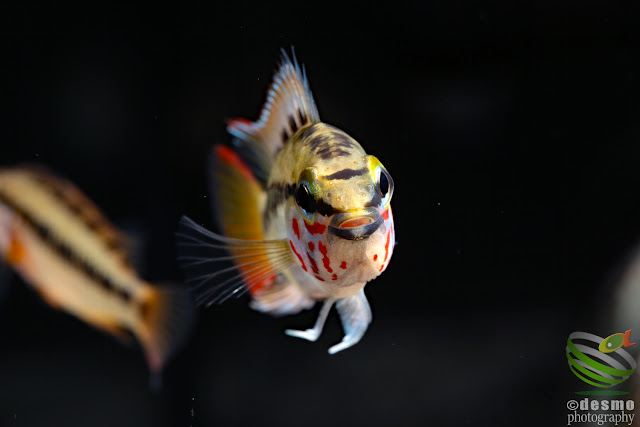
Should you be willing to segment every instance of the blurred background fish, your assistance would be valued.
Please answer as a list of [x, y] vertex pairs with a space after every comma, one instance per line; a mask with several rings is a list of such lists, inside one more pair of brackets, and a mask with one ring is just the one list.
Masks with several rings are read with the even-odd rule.
[[126, 338], [131, 332], [143, 346], [149, 368], [153, 374], [158, 374], [171, 354], [183, 344], [191, 326], [193, 317], [189, 295], [182, 290], [170, 287], [157, 287], [140, 279], [130, 263], [126, 237], [113, 227], [90, 200], [75, 186], [40, 167], [0, 169], [0, 249], [5, 261], [53, 307], [68, 312], [88, 323], [119, 338]]
[[[372, 320], [372, 313], [364, 293], [365, 284], [379, 276], [389, 265], [395, 242], [395, 235], [390, 204], [393, 191], [393, 180], [379, 160], [367, 154], [359, 143], [343, 131], [321, 122], [305, 73], [293, 55], [293, 61], [282, 49], [282, 61], [267, 94], [267, 100], [256, 123], [239, 118], [229, 122], [228, 130], [233, 136], [233, 148], [218, 144], [214, 152], [212, 166], [215, 209], [224, 236], [212, 233], [183, 217], [178, 242], [181, 251], [180, 260], [202, 303], [209, 304], [251, 292], [253, 309], [276, 315], [294, 314], [314, 305], [317, 300], [324, 303], [314, 327], [306, 330], [286, 330], [288, 335], [314, 341], [320, 336], [330, 309], [335, 303], [345, 334], [343, 340], [328, 350], [332, 354], [352, 346], [361, 340]], [[235, 267], [219, 268], [217, 262], [229, 260], [235, 261]], [[232, 256], [216, 256], [214, 251], [223, 248]]]

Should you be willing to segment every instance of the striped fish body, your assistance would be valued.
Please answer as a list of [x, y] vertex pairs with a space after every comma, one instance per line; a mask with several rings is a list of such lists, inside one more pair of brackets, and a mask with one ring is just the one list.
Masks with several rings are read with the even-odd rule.
[[124, 237], [107, 222], [95, 205], [74, 186], [41, 169], [26, 168], [0, 169], [0, 250], [6, 262], [51, 305], [69, 313], [98, 328], [120, 337], [126, 332], [132, 332], [143, 345], [150, 369], [157, 373], [180, 337], [175, 336], [175, 330], [185, 331], [190, 321], [188, 296], [175, 290], [158, 288], [140, 279], [127, 261]]
[[[290, 335], [315, 340], [320, 333], [329, 309], [335, 304], [346, 332], [343, 341], [330, 349], [332, 354], [358, 342], [373, 318], [362, 288], [386, 269], [392, 256], [395, 234], [390, 204], [394, 182], [378, 159], [366, 153], [360, 144], [343, 131], [321, 122], [304, 71], [283, 52], [283, 60], [268, 91], [267, 100], [256, 123], [241, 118], [230, 121], [227, 128], [233, 138], [231, 146], [215, 146], [212, 166], [216, 215], [223, 235], [213, 234], [184, 217], [178, 234], [180, 257], [188, 281], [192, 283], [199, 303], [204, 304], [218, 303], [250, 291], [252, 308], [275, 315], [291, 314], [310, 307], [317, 301], [325, 302], [315, 327], [306, 331], [286, 331]], [[216, 268], [215, 262], [234, 259], [234, 267]], [[222, 248], [229, 252], [229, 257], [220, 257], [207, 250]]]

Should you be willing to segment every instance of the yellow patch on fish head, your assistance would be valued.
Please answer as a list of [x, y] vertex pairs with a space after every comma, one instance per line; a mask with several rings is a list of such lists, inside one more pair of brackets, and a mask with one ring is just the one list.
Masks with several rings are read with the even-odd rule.
[[366, 156], [339, 158], [304, 169], [298, 179], [288, 217], [290, 244], [302, 268], [318, 280], [337, 286], [347, 286], [372, 280], [386, 268], [392, 253], [395, 239], [390, 203], [393, 190], [393, 180], [376, 157]]

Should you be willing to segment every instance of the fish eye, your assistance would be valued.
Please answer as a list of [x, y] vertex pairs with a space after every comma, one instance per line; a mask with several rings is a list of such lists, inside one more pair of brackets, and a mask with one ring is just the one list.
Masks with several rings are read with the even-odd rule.
[[381, 165], [378, 169], [378, 190], [383, 199], [383, 204], [386, 205], [389, 203], [391, 196], [393, 192], [393, 180], [389, 174]]
[[297, 187], [294, 194], [297, 205], [308, 215], [315, 213], [317, 210], [317, 205], [316, 201], [311, 192], [308, 186], [305, 182], [301, 182]]
[[390, 184], [388, 174], [384, 171], [382, 171], [380, 175], [379, 182], [379, 188], [380, 192], [383, 197], [389, 192], [390, 188]]

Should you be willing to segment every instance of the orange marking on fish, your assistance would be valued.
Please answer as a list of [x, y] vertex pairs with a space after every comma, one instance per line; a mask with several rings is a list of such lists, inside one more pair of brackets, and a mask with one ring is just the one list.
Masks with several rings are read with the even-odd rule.
[[245, 177], [253, 182], [255, 178], [250, 170], [237, 154], [232, 150], [228, 147], [221, 145], [217, 145], [215, 148], [215, 153], [221, 160], [238, 168]]
[[312, 225], [306, 224], [308, 223], [304, 222], [306, 228], [309, 232], [310, 233], [314, 235], [324, 233], [326, 226], [318, 222], [317, 222]]
[[334, 280], [334, 281], [338, 279], [336, 274], [333, 274], [332, 276], [332, 280]]
[[307, 252], [308, 257], [311, 265], [312, 271], [316, 274], [320, 273], [319, 272], [319, 270], [315, 261], [315, 260], [309, 252]]
[[340, 268], [343, 269], [347, 269], [347, 265], [346, 261], [342, 261], [341, 265], [340, 263]]
[[310, 241], [309, 243], [308, 241], [308, 245], [311, 252], [314, 252], [315, 251], [315, 247], [314, 243]]
[[292, 221], [292, 228], [298, 239], [299, 241], [300, 237], [300, 233], [297, 219], [294, 217]]
[[319, 250], [323, 256], [323, 261], [322, 259], [325, 268], [329, 273], [333, 273], [333, 271], [330, 266], [330, 260], [328, 256], [327, 255], [327, 249], [320, 240], [318, 244]]
[[391, 231], [387, 232], [387, 237], [385, 245], [385, 254], [384, 261], [382, 262], [386, 262], [388, 257], [388, 252], [390, 240], [390, 232]]
[[379, 271], [382, 272], [384, 268], [384, 264], [382, 264]]
[[297, 252], [291, 240], [289, 240], [290, 244], [291, 247], [294, 253], [298, 258], [304, 271], [308, 271], [304, 261], [300, 254]]
[[25, 251], [24, 247], [17, 237], [13, 236], [12, 235], [9, 248], [6, 255], [7, 262], [14, 265], [19, 263], [23, 260], [25, 255]]
[[270, 277], [259, 282], [249, 289], [249, 292], [253, 295], [265, 289], [270, 287], [274, 282], [277, 276], [277, 275], [272, 276], [274, 277]]
[[324, 279], [317, 275], [315, 276], [316, 278], [317, 279], [321, 281], [326, 281]]
[[382, 215], [384, 220], [385, 220], [385, 221], [389, 219], [389, 210], [388, 208], [386, 209], [385, 210]]
[[376, 261], [378, 257], [378, 255], [376, 254], [374, 254], [373, 259], [373, 261]]

